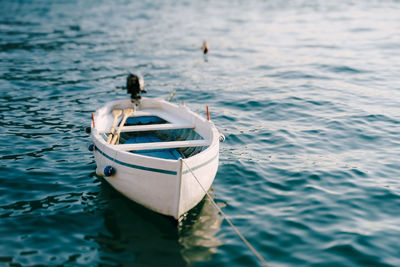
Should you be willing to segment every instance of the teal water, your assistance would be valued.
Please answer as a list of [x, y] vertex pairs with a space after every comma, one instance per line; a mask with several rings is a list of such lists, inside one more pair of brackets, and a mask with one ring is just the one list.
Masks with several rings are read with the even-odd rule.
[[[47, 1], [1, 0], [0, 8], [0, 266], [262, 266], [207, 200], [191, 211], [179, 225], [124, 198], [95, 173], [94, 157], [85, 149], [89, 139], [83, 128], [89, 125], [91, 112], [108, 101], [127, 97], [123, 88], [129, 70], [142, 73], [150, 97], [166, 97], [174, 89], [178, 90], [173, 101], [184, 102], [193, 110], [205, 116], [205, 106], [209, 105], [212, 119], [227, 140], [221, 147], [219, 170], [213, 186], [214, 200], [271, 266], [400, 266], [400, 1], [299, 1], [258, 0], [242, 1]], [[206, 61], [199, 50], [204, 39], [209, 42], [210, 52]]]

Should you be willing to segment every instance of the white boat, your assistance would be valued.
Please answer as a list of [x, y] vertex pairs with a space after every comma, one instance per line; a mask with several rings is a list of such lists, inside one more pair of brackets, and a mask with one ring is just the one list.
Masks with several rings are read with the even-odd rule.
[[[96, 173], [102, 177], [117, 190], [130, 199], [154, 211], [177, 219], [198, 204], [210, 188], [217, 172], [219, 159], [219, 144], [220, 134], [212, 121], [202, 117], [192, 111], [185, 104], [178, 105], [164, 100], [138, 97], [141, 99], [135, 101], [129, 99], [110, 102], [95, 112], [92, 117], [91, 136], [93, 143], [90, 149], [94, 154], [97, 166]], [[120, 110], [124, 113], [132, 108], [132, 113], [126, 116], [117, 117], [115, 110]], [[114, 132], [113, 140], [119, 136], [119, 140], [114, 144], [110, 144], [110, 132]], [[114, 121], [120, 124], [116, 133], [113, 127]]]

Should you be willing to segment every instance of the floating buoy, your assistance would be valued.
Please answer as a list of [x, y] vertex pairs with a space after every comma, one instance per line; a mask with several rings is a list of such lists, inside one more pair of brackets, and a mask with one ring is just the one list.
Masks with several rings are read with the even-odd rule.
[[94, 151], [96, 148], [94, 144], [89, 144], [88, 147], [89, 152], [90, 151]]
[[115, 174], [116, 172], [115, 168], [111, 166], [106, 166], [104, 170], [104, 175], [108, 177], [109, 177]]
[[86, 127], [85, 130], [86, 133], [89, 134], [91, 133], [91, 127]]
[[208, 43], [205, 41], [204, 40], [202, 47], [202, 51], [204, 55], [208, 53], [209, 49]]

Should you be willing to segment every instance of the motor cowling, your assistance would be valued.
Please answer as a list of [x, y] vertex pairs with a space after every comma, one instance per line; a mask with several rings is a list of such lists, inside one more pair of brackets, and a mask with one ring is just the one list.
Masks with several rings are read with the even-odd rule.
[[129, 94], [131, 94], [131, 98], [132, 102], [138, 102], [141, 98], [140, 94], [142, 93], [146, 93], [146, 90], [144, 90], [144, 85], [143, 78], [136, 75], [132, 73], [130, 73], [127, 78], [127, 82], [126, 87], [128, 95]]

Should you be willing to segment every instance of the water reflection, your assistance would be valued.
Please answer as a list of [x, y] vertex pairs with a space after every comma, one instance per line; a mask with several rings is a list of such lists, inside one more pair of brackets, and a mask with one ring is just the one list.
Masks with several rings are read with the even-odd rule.
[[131, 201], [120, 194], [103, 181], [101, 187], [101, 192], [98, 197], [99, 205], [104, 205], [103, 215], [104, 227], [97, 235], [85, 237], [98, 243], [98, 253], [99, 263], [111, 265], [115, 264], [147, 266], [188, 266], [194, 263], [211, 259], [221, 242], [216, 236], [220, 228], [222, 219], [209, 200], [205, 199], [177, 223], [171, 218], [157, 214]]
[[[216, 248], [222, 244], [217, 235], [220, 229], [223, 218], [219, 214], [209, 199], [205, 198], [202, 202], [183, 217], [178, 224], [179, 242], [183, 247], [181, 250], [181, 254], [185, 261], [190, 265], [196, 262], [211, 260], [212, 255], [216, 252]], [[214, 198], [214, 190], [212, 187], [209, 194]]]

